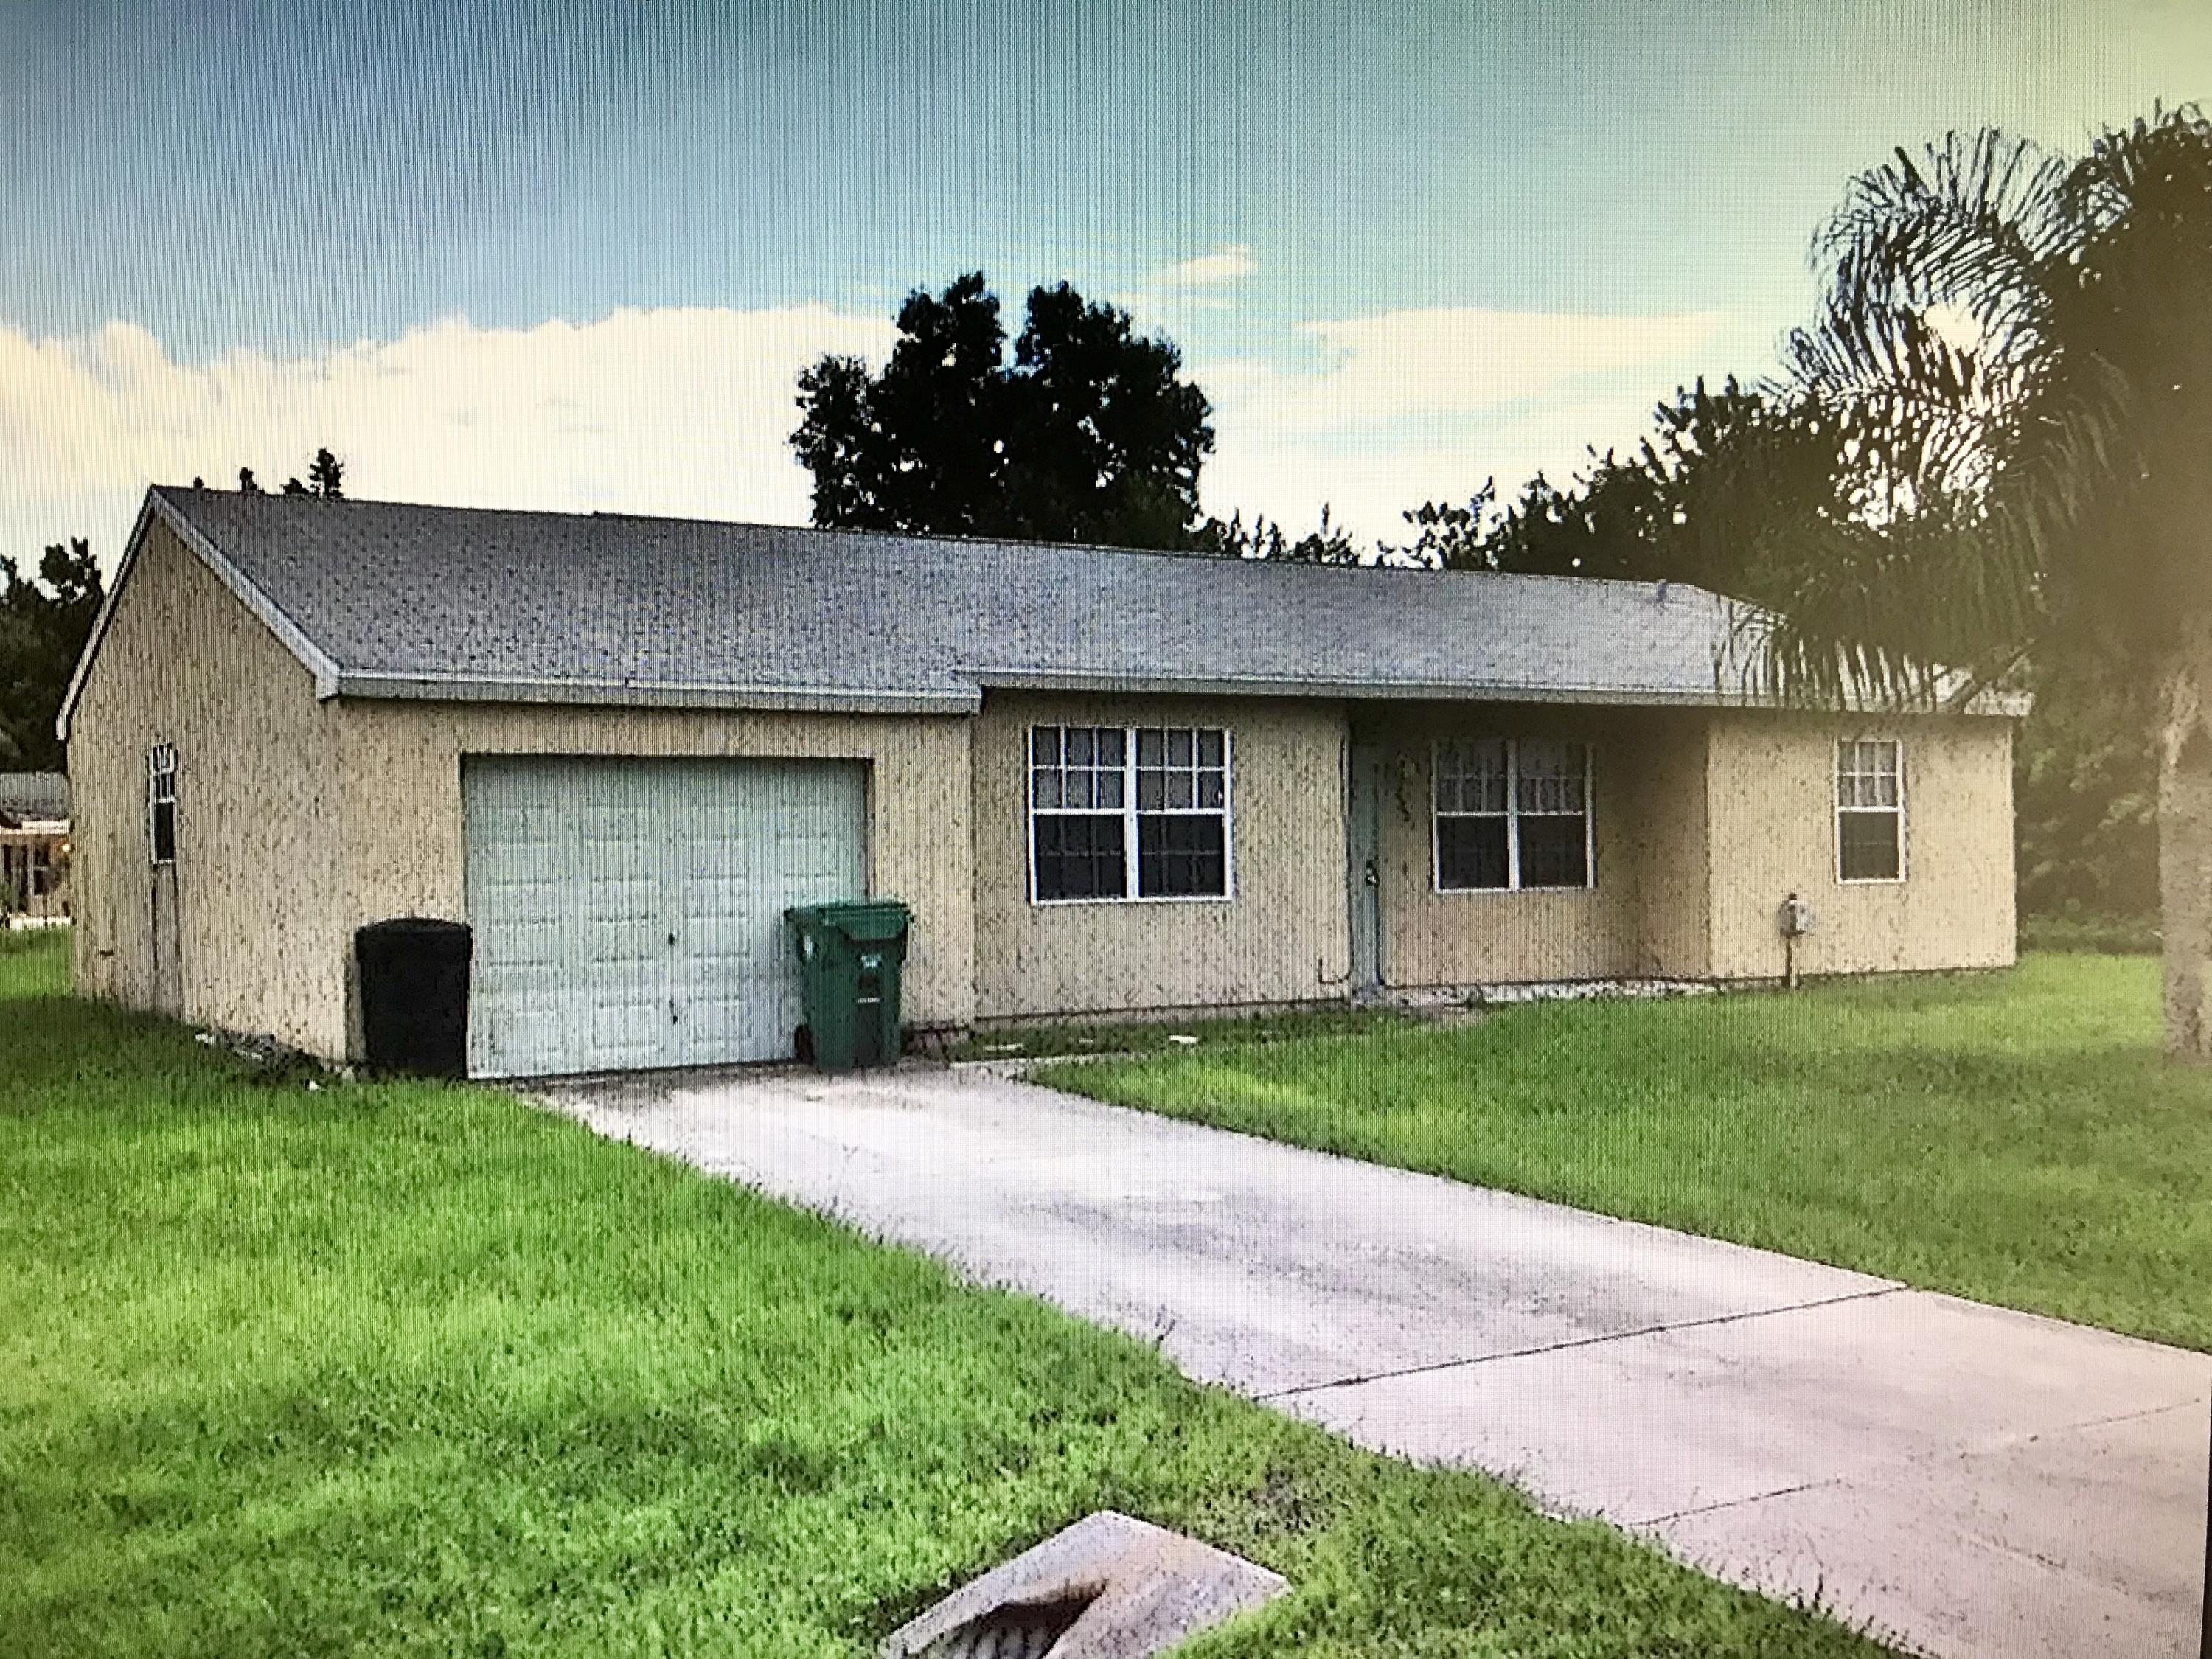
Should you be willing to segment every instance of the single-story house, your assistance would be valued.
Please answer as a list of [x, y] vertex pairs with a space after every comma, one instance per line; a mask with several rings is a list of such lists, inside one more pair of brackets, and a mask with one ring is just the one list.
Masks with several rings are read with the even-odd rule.
[[0, 925], [24, 919], [35, 922], [62, 921], [70, 915], [70, 832], [69, 786], [64, 774], [48, 772], [0, 772]]
[[1758, 981], [1784, 970], [1777, 908], [1795, 893], [1818, 915], [1799, 960], [1814, 975], [2002, 966], [2014, 956], [2010, 751], [2018, 703], [1988, 700], [1964, 712], [1796, 711], [1762, 702], [1723, 672], [1735, 633], [1726, 602], [1694, 588], [1507, 574], [1318, 568], [1079, 548], [608, 515], [473, 510], [163, 488], [151, 489], [62, 711], [76, 805], [76, 976], [83, 992], [341, 1057], [361, 1052], [350, 939], [360, 925], [403, 915], [463, 919], [474, 928], [470, 1059], [481, 1075], [521, 1075], [775, 1058], [792, 1053], [799, 993], [781, 911], [825, 896], [896, 896], [913, 908], [905, 1014], [915, 1027], [1329, 1001], [1397, 989], [1638, 976]]

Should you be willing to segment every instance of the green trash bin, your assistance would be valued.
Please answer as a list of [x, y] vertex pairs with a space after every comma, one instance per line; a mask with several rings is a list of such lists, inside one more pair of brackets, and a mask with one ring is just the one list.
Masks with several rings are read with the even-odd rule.
[[800, 1049], [823, 1072], [894, 1064], [901, 1053], [901, 979], [910, 926], [910, 911], [898, 901], [879, 899], [793, 908], [784, 913], [799, 952], [806, 1038]]

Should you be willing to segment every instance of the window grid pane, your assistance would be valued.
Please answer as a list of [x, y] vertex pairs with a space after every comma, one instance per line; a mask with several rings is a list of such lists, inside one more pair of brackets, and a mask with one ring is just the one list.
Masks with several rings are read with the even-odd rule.
[[1583, 744], [1554, 740], [1492, 738], [1441, 744], [1436, 751], [1435, 804], [1437, 886], [1444, 890], [1586, 888], [1591, 884], [1589, 843], [1589, 747]]
[[1522, 815], [1517, 823], [1520, 882], [1522, 888], [1581, 888], [1588, 885], [1586, 820], [1580, 813], [1571, 815]]
[[[1040, 901], [1144, 897], [1227, 897], [1228, 890], [1228, 744], [1225, 728], [1031, 727], [1029, 764], [1035, 896]], [[1128, 800], [1130, 771], [1135, 772], [1136, 799]], [[1131, 817], [1135, 821], [1135, 846], [1130, 846]]]
[[1121, 732], [1114, 728], [1041, 726], [1031, 728], [1031, 806], [1044, 811], [1120, 808], [1122, 799], [1123, 750]]
[[1583, 744], [1526, 739], [1517, 744], [1517, 810], [1522, 814], [1558, 814], [1580, 816], [1584, 810], [1585, 760]]
[[1845, 739], [1838, 744], [1837, 805], [1838, 877], [1842, 881], [1893, 881], [1902, 879], [1903, 808], [1901, 782], [1901, 744], [1897, 739]]
[[1146, 896], [1219, 896], [1226, 892], [1225, 823], [1220, 816], [1196, 813], [1145, 815], [1139, 821], [1139, 893]]
[[1508, 811], [1509, 792], [1505, 742], [1500, 738], [1443, 745], [1437, 750], [1437, 810], [1439, 813], [1503, 815]]
[[173, 745], [161, 743], [147, 750], [149, 848], [151, 861], [157, 865], [172, 863], [175, 860], [177, 756]]
[[1218, 811], [1224, 810], [1227, 797], [1226, 732], [1219, 728], [1146, 728], [1137, 732], [1137, 805], [1139, 811]]
[[1509, 822], [1503, 815], [1460, 814], [1438, 818], [1438, 885], [1448, 890], [1509, 889], [1510, 883], [1510, 866], [1508, 846]]
[[1847, 811], [1839, 813], [1839, 877], [1845, 881], [1895, 881], [1901, 874], [1901, 816], [1893, 810]]
[[1227, 849], [1227, 740], [1224, 728], [1139, 728], [1135, 741], [1138, 832], [1138, 896], [1141, 897], [1226, 897], [1228, 891]]
[[1121, 897], [1126, 892], [1126, 859], [1122, 818], [1117, 814], [1050, 814], [1035, 819], [1036, 896], [1042, 900]]
[[1891, 808], [1899, 805], [1899, 746], [1895, 740], [1847, 740], [1838, 744], [1838, 799], [1839, 807], [1844, 810]]

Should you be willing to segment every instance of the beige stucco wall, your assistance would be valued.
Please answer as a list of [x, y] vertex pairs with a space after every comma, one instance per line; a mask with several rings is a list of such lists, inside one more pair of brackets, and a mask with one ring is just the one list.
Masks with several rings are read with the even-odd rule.
[[[310, 675], [157, 520], [150, 526], [76, 712], [69, 746], [73, 817], [76, 985], [83, 993], [222, 1028], [268, 1034], [319, 1054], [340, 1052], [346, 1027], [339, 925], [334, 710], [315, 701]], [[177, 858], [173, 875], [151, 866], [146, 806], [146, 750], [164, 741], [178, 749]], [[175, 958], [156, 964], [155, 906], [173, 906]]]
[[[990, 692], [974, 726], [974, 887], [976, 1014], [983, 1019], [1307, 1001], [1344, 996], [1349, 970], [1343, 799], [1346, 725], [1341, 704], [1277, 699], [1183, 699]], [[1234, 896], [1227, 900], [1036, 905], [1027, 896], [1026, 732], [1031, 723], [1221, 726], [1231, 732]]]
[[[1703, 714], [1500, 703], [1392, 705], [1354, 715], [1359, 732], [1387, 751], [1380, 828], [1382, 979], [1388, 987], [1415, 988], [1645, 975], [1698, 975], [1706, 972]], [[1595, 875], [1591, 887], [1578, 890], [1437, 891], [1433, 869], [1432, 769], [1435, 745], [1448, 739], [1490, 738], [1558, 738], [1591, 744]]]
[[[967, 722], [963, 717], [720, 713], [316, 699], [310, 674], [158, 521], [153, 523], [87, 683], [69, 744], [75, 816], [76, 975], [82, 992], [225, 1029], [264, 1034], [333, 1059], [358, 1052], [358, 1016], [350, 984], [351, 933], [362, 923], [403, 914], [462, 917], [465, 849], [459, 761], [464, 752], [845, 758], [868, 762], [872, 890], [908, 900], [916, 913], [905, 1007], [915, 1024], [964, 1025], [973, 1012]], [[151, 867], [145, 806], [145, 751], [160, 741], [179, 749], [178, 858], [172, 874]], [[174, 906], [174, 961], [156, 962], [155, 906]]]
[[[1723, 978], [1767, 977], [1784, 970], [1774, 911], [1791, 890], [1812, 904], [1818, 925], [1800, 948], [1802, 971], [1822, 974], [2010, 965], [2016, 953], [2010, 720], [1993, 717], [1927, 717], [1841, 721], [1825, 717], [1734, 713], [1715, 720], [1709, 774], [1711, 832], [1713, 974]], [[1834, 743], [1845, 734], [1902, 740], [1905, 805], [1905, 880], [1893, 884], [1841, 884], [1836, 878], [1833, 808]]]
[[466, 753], [852, 759], [869, 763], [869, 856], [872, 892], [908, 902], [915, 917], [903, 992], [906, 1018], [917, 1025], [963, 1025], [972, 1017], [973, 933], [970, 905], [968, 723], [965, 717], [588, 708], [557, 706], [348, 701], [337, 705], [342, 829], [338, 856], [346, 878], [337, 928], [343, 938], [365, 922], [406, 914], [463, 918], [465, 851], [460, 771]]
[[[77, 983], [85, 993], [337, 1055], [356, 1051], [348, 941], [357, 925], [398, 914], [464, 915], [463, 755], [496, 753], [846, 758], [869, 763], [871, 887], [915, 909], [906, 1008], [915, 1024], [1336, 999], [1349, 981], [1344, 790], [1352, 731], [1387, 748], [1380, 854], [1383, 980], [1395, 988], [1650, 974], [1759, 978], [1783, 969], [1773, 908], [1795, 890], [1820, 914], [1801, 963], [1811, 974], [2008, 964], [2014, 942], [2010, 722], [1958, 717], [1847, 723], [1808, 716], [1427, 703], [1347, 710], [1336, 702], [990, 693], [980, 716], [869, 716], [315, 700], [307, 671], [155, 521], [87, 683], [70, 738]], [[1234, 896], [1224, 901], [1038, 906], [1028, 900], [1025, 732], [1033, 723], [1223, 725], [1234, 734]], [[1577, 892], [1440, 894], [1433, 890], [1430, 811], [1432, 744], [1450, 735], [1560, 736], [1595, 744], [1595, 886]], [[1896, 885], [1840, 885], [1833, 864], [1832, 744], [1845, 730], [1905, 741], [1908, 879]], [[178, 861], [172, 874], [149, 866], [144, 751], [159, 741], [179, 747]], [[174, 962], [156, 963], [156, 907], [176, 921]]]

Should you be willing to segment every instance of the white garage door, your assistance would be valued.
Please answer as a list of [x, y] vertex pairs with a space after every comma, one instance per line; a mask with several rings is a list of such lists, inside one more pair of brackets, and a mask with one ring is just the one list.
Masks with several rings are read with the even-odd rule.
[[511, 1077], [788, 1057], [801, 1016], [796, 960], [781, 917], [789, 905], [865, 896], [865, 771], [854, 763], [471, 757], [464, 764], [467, 916], [474, 929], [469, 1048], [473, 1074]]

